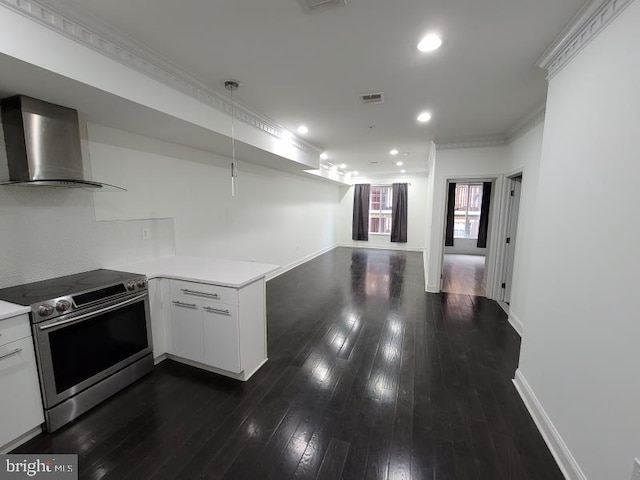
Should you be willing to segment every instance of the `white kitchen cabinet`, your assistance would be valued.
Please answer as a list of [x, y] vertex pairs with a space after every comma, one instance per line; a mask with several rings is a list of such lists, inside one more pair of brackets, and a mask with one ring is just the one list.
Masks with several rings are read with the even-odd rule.
[[177, 255], [149, 260], [132, 264], [115, 266], [119, 270], [139, 273], [149, 278], [154, 352], [156, 362], [167, 358], [241, 380], [248, 380], [267, 360], [267, 344], [265, 276], [279, 269], [277, 265]]
[[222, 303], [203, 302], [202, 310], [203, 314], [204, 340], [204, 363], [208, 365], [235, 373], [241, 373], [238, 310], [236, 306]]
[[168, 319], [170, 315], [169, 308], [164, 305], [169, 298], [169, 280], [157, 278], [148, 281], [152, 338], [153, 344], [153, 355], [155, 360], [159, 361], [163, 359], [169, 349], [171, 333], [169, 330], [169, 324]]
[[8, 449], [10, 444], [21, 438], [25, 440], [24, 436], [40, 426], [44, 421], [44, 417], [32, 338], [28, 316], [23, 314], [18, 316], [0, 321], [0, 452]]
[[201, 303], [185, 297], [172, 296], [171, 307], [171, 325], [173, 340], [173, 354], [179, 357], [198, 362], [204, 362], [203, 320]]
[[[169, 351], [170, 357], [178, 361], [190, 360], [193, 365], [242, 380], [247, 380], [267, 359], [266, 338], [265, 287], [264, 278], [237, 289], [181, 280], [171, 280], [170, 292], [171, 314], [170, 321], [174, 347]], [[232, 303], [225, 303], [214, 299], [224, 299]]]

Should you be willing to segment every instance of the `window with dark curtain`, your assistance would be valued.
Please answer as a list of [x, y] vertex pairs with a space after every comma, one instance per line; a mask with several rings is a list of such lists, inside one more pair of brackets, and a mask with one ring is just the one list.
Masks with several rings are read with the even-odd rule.
[[456, 183], [451, 182], [453, 183], [449, 183], [448, 191], [447, 206], [446, 228], [445, 235], [445, 246], [454, 246], [454, 225], [455, 221], [454, 218], [455, 212], [456, 190]]
[[407, 241], [407, 214], [408, 184], [393, 183], [392, 188], [393, 195], [392, 206], [391, 238], [391, 242], [406, 243]]
[[359, 241], [368, 241], [369, 221], [370, 184], [357, 184], [354, 188], [353, 219], [352, 226], [352, 239]]
[[492, 182], [484, 182], [483, 185], [481, 211], [479, 223], [477, 246], [479, 248], [486, 248], [487, 244], [487, 238], [489, 222], [490, 199], [491, 195]]

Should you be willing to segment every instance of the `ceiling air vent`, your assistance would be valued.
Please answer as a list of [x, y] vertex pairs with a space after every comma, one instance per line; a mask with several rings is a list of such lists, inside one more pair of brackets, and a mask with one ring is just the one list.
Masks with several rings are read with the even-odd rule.
[[307, 13], [312, 13], [331, 6], [347, 6], [347, 0], [299, 0], [299, 1], [303, 8]]
[[364, 104], [380, 104], [384, 103], [384, 94], [383, 92], [379, 92], [377, 93], [373, 93], [365, 94], [361, 95], [361, 99]]

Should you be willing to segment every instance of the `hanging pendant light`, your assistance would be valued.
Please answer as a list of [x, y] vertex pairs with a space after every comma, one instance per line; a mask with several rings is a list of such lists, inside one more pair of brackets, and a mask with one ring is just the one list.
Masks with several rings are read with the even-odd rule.
[[238, 89], [240, 85], [238, 81], [234, 80], [228, 80], [224, 82], [225, 89], [226, 89], [230, 92], [231, 104], [231, 129], [232, 151], [231, 174], [231, 192], [233, 197], [235, 197], [237, 192], [237, 178], [238, 174], [237, 163], [235, 153], [235, 105], [233, 97], [233, 92]]

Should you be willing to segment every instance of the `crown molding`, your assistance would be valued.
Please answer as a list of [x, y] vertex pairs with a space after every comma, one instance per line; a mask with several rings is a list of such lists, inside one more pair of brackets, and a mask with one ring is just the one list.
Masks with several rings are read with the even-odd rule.
[[499, 146], [503, 146], [507, 144], [507, 138], [503, 135], [488, 135], [486, 136], [452, 137], [447, 137], [437, 138], [433, 140], [436, 150], [440, 151], [445, 150], [472, 148], [477, 148]]
[[445, 137], [433, 139], [432, 143], [437, 151], [457, 149], [503, 146], [508, 145], [525, 134], [544, 120], [546, 111], [546, 104], [544, 103], [538, 105], [532, 110], [515, 122], [513, 126], [506, 131], [506, 133], [499, 135], [495, 135], [463, 137]]
[[509, 129], [505, 135], [508, 145], [522, 136], [540, 123], [544, 121], [546, 110], [546, 103], [542, 103], [534, 108], [534, 109], [520, 119]]
[[[1, 5], [76, 42], [170, 87], [188, 95], [228, 115], [232, 115], [232, 107], [225, 97], [209, 87], [203, 82], [155, 52], [129, 37], [116, 31], [92, 16], [72, 6], [63, 0], [49, 0], [45, 2], [34, 0], [0, 0]], [[287, 139], [291, 145], [300, 150], [312, 154], [319, 154], [322, 150], [318, 147], [304, 140], [288, 129], [267, 117], [238, 102], [234, 102], [235, 106], [235, 118], [278, 139]]]
[[537, 66], [547, 70], [549, 80], [554, 76], [566, 65], [590, 42], [626, 8], [634, 0], [591, 0], [582, 7], [560, 34], [536, 62]]

